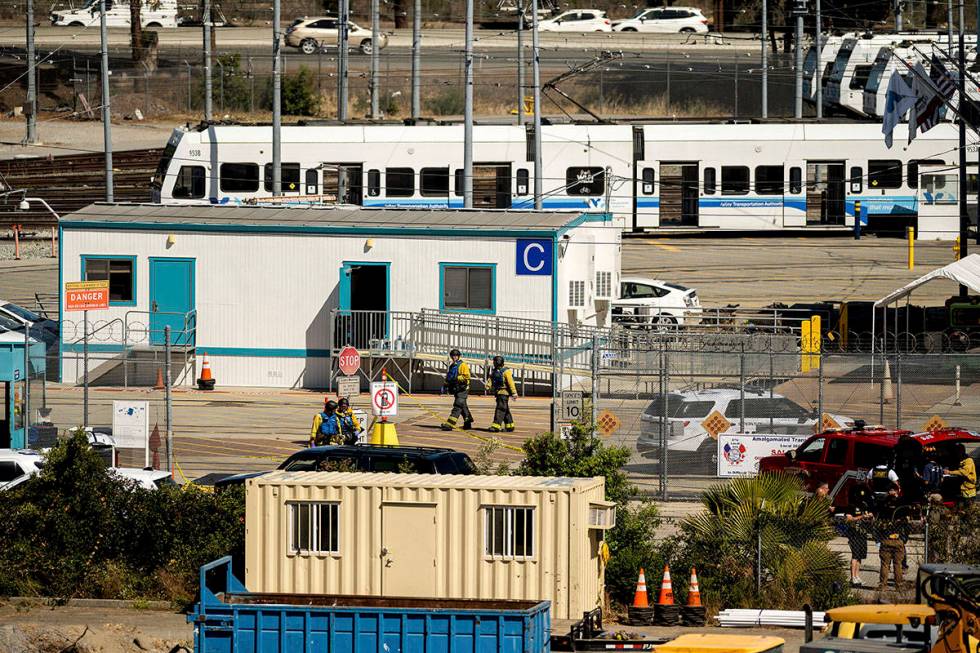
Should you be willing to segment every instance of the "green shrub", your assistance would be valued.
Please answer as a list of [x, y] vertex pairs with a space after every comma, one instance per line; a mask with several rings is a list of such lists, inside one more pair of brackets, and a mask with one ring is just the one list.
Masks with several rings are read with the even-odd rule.
[[432, 95], [424, 100], [424, 108], [427, 113], [439, 116], [450, 116], [463, 114], [465, 109], [465, 96], [462, 88], [452, 87], [440, 91]]
[[[315, 116], [319, 111], [321, 99], [317, 89], [315, 75], [307, 66], [301, 66], [295, 74], [284, 75], [281, 79], [281, 106], [283, 115], [304, 116]], [[273, 93], [272, 82], [270, 77], [263, 95], [263, 105], [267, 111], [272, 109], [272, 97]]]

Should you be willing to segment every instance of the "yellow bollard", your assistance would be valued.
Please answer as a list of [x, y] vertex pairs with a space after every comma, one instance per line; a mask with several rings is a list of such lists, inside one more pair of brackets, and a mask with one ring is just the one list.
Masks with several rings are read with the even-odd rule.
[[815, 315], [810, 317], [810, 345], [809, 350], [811, 353], [810, 360], [811, 358], [810, 369], [819, 369], [821, 364], [822, 333], [821, 320], [821, 316]]
[[810, 371], [811, 367], [811, 358], [810, 354], [812, 346], [811, 337], [811, 320], [805, 320], [801, 322], [801, 372], [806, 373]]
[[914, 243], [915, 233], [914, 228], [911, 226], [907, 228], [908, 250], [908, 270], [914, 270]]
[[954, 256], [954, 261], [958, 261], [960, 258], [960, 238], [958, 235], [955, 240], [954, 244], [952, 248]]

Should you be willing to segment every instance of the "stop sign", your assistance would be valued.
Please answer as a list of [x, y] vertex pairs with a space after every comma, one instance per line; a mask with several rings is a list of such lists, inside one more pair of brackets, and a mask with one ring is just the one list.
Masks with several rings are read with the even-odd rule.
[[360, 356], [358, 352], [354, 347], [346, 346], [341, 351], [338, 358], [339, 369], [344, 374], [349, 376], [356, 374], [360, 367]]

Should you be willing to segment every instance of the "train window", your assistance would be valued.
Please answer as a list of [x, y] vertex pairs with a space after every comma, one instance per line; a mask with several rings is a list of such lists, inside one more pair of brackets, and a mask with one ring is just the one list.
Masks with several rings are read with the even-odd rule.
[[858, 65], [855, 69], [850, 82], [849, 88], [853, 90], [863, 90], [866, 86], [873, 67], [873, 65]]
[[422, 196], [436, 196], [447, 197], [449, 194], [449, 167], [444, 168], [423, 168], [420, 172], [420, 191]]
[[204, 166], [182, 166], [179, 171], [173, 188], [172, 195], [173, 198], [189, 199], [197, 199], [205, 197], [206, 177], [206, 172]]
[[909, 188], [918, 188], [919, 170], [920, 164], [937, 164], [941, 165], [945, 163], [944, 161], [937, 159], [910, 160], [907, 165], [907, 184]]
[[861, 193], [863, 186], [863, 172], [861, 167], [855, 166], [850, 169], [850, 193]]
[[757, 166], [755, 169], [755, 187], [757, 195], [782, 195], [784, 192], [784, 168], [781, 166]]
[[605, 172], [603, 168], [599, 167], [569, 167], [566, 171], [566, 193], [569, 195], [602, 195], [605, 189]]
[[259, 190], [259, 165], [252, 163], [222, 163], [220, 169], [220, 190], [224, 192], [254, 192]]
[[[280, 171], [281, 191], [284, 193], [299, 193], [301, 189], [300, 182], [300, 163], [280, 163]], [[266, 192], [273, 192], [273, 166], [270, 162], [264, 165], [264, 188]]]
[[704, 169], [704, 194], [708, 195], [712, 195], [716, 193], [717, 182], [716, 177], [716, 169], [712, 167]]
[[790, 172], [789, 192], [792, 194], [799, 194], [802, 190], [802, 169], [799, 167], [791, 167]]
[[465, 186], [464, 179], [465, 181], [464, 173], [464, 169], [456, 169], [454, 176], [454, 195], [460, 197], [464, 196]]
[[369, 169], [367, 173], [367, 188], [368, 196], [372, 197], [376, 197], [380, 195], [380, 171], [376, 169]]
[[749, 178], [750, 174], [748, 166], [722, 166], [721, 171], [721, 195], [743, 195], [748, 193], [750, 185]]
[[387, 168], [385, 172], [385, 194], [389, 197], [409, 197], [413, 195], [415, 191], [414, 184], [414, 170], [411, 168]]
[[902, 184], [902, 163], [898, 160], [870, 160], [868, 163], [868, 186], [872, 189], [877, 189], [900, 188]]
[[529, 173], [528, 169], [521, 168], [516, 171], [516, 195], [527, 195], [530, 193], [529, 184]]
[[655, 191], [655, 172], [653, 168], [643, 168], [642, 173], [642, 193], [646, 195], [652, 195]]

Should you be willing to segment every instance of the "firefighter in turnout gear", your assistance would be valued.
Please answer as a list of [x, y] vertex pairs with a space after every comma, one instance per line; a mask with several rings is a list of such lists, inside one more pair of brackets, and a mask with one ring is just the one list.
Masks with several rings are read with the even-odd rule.
[[463, 418], [462, 429], [470, 429], [473, 421], [472, 415], [467, 402], [471, 375], [469, 367], [461, 358], [461, 352], [457, 349], [452, 349], [449, 353], [451, 363], [446, 374], [444, 386], [446, 390], [454, 395], [454, 400], [450, 415], [441, 426], [442, 430], [451, 431], [457, 426], [459, 417]]
[[490, 432], [498, 432], [502, 431], [513, 432], [515, 427], [509, 404], [512, 399], [516, 401], [517, 393], [516, 387], [510, 370], [504, 366], [504, 358], [498, 355], [493, 358], [493, 368], [490, 375], [491, 389], [496, 398], [496, 406], [494, 416], [494, 420], [489, 429]]
[[310, 446], [321, 446], [331, 444], [339, 444], [342, 438], [341, 431], [341, 421], [338, 415], [336, 414], [337, 404], [326, 397], [323, 412], [317, 414], [314, 418], [310, 436]]

